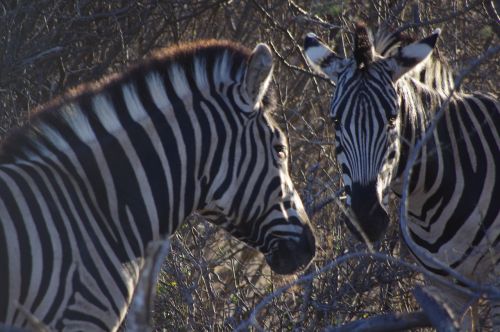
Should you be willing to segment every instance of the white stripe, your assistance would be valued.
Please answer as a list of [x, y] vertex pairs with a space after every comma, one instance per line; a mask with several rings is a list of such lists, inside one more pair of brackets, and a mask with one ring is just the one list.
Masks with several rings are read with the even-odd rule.
[[172, 64], [168, 69], [168, 75], [175, 92], [180, 99], [184, 100], [190, 96], [191, 92], [186, 76], [184, 69], [180, 65], [176, 64]]
[[[65, 120], [68, 125], [79, 138], [81, 140], [84, 142], [89, 142], [95, 140], [95, 136], [91, 127], [87, 116], [77, 104], [72, 103], [72, 104], [63, 105], [61, 108], [60, 113]], [[60, 140], [61, 139], [59, 135], [52, 135], [56, 131], [51, 131], [46, 133], [49, 140], [57, 146], [59, 146]]]
[[114, 133], [120, 131], [124, 131], [117, 116], [115, 108], [112, 103], [109, 96], [108, 96], [103, 93], [97, 95], [92, 98], [92, 107], [94, 111], [100, 122], [106, 130], [106, 131], [110, 133]]
[[139, 99], [136, 88], [133, 84], [125, 84], [122, 88], [124, 99], [127, 109], [127, 110], [131, 117], [135, 122], [141, 123], [150, 118]]
[[[6, 236], [7, 255], [13, 259], [9, 259], [9, 273], [8, 277], [9, 283], [9, 287], [8, 294], [2, 294], [3, 297], [7, 297], [9, 301], [7, 308], [7, 314], [4, 322], [9, 324], [13, 323], [13, 316], [16, 311], [16, 302], [20, 297], [20, 290], [21, 262], [19, 258], [20, 248], [18, 234], [14, 225], [15, 223], [8, 211], [8, 210], [4, 202], [0, 198], [0, 214], [2, 222], [1, 226]], [[6, 177], [0, 167], [0, 177], [2, 178]], [[4, 188], [3, 190], [8, 190], [8, 188]]]

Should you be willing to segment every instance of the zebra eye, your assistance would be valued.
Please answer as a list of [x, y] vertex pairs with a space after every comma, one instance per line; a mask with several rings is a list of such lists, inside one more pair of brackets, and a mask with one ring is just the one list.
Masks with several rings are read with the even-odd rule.
[[331, 117], [331, 119], [334, 124], [335, 125], [337, 125], [335, 126], [339, 125], [340, 122], [338, 117], [334, 116], [336, 117]]
[[274, 148], [277, 154], [279, 159], [284, 160], [285, 160], [287, 155], [286, 150], [286, 146], [279, 144], [280, 145], [275, 145]]
[[389, 129], [393, 129], [394, 128], [396, 124], [397, 116], [390, 116], [388, 120], [388, 127]]

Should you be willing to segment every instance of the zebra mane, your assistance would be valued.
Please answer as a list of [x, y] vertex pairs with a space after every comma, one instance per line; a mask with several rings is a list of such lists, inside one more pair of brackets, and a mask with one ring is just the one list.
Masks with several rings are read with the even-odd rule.
[[[114, 85], [119, 85], [143, 76], [147, 73], [155, 71], [163, 72], [177, 65], [185, 71], [187, 77], [196, 78], [195, 66], [197, 61], [204, 64], [207, 68], [219, 69], [219, 72], [214, 72], [214, 76], [220, 80], [234, 80], [239, 78], [238, 75], [242, 75], [251, 54], [251, 50], [237, 43], [227, 40], [219, 40], [212, 39], [208, 40], [200, 40], [163, 48], [152, 52], [150, 56], [129, 67], [121, 72], [110, 74], [96, 81], [81, 84], [75, 87], [71, 88], [63, 94], [34, 109], [33, 113], [38, 113], [47, 111], [61, 106], [66, 103], [73, 102], [86, 95], [94, 95]], [[220, 65], [215, 68], [215, 65]]]
[[404, 44], [410, 44], [409, 38], [404, 37], [408, 35], [403, 35], [398, 32], [393, 32], [389, 29], [384, 27], [380, 27], [377, 31], [374, 38], [374, 47], [376, 54], [377, 54], [385, 58], [396, 54], [398, 48]]
[[[172, 86], [179, 90], [189, 92], [190, 84], [195, 84], [201, 90], [208, 88], [210, 80], [217, 88], [243, 80], [246, 68], [251, 55], [251, 50], [237, 43], [225, 40], [201, 40], [159, 50], [144, 60], [118, 73], [108, 75], [97, 81], [80, 84], [32, 111], [29, 119], [24, 126], [10, 131], [0, 143], [0, 163], [13, 161], [14, 156], [21, 154], [24, 146], [30, 146], [40, 135], [44, 136], [45, 123], [66, 121], [64, 116], [70, 107], [68, 105], [76, 104], [106, 91], [110, 91], [125, 85], [143, 80], [149, 75], [154, 75], [170, 80]], [[262, 101], [265, 107], [273, 108], [275, 104], [273, 90], [269, 89]], [[92, 117], [92, 109], [78, 108], [84, 117]]]
[[354, 50], [353, 54], [359, 69], [367, 68], [372, 61], [374, 56], [373, 52], [373, 48], [371, 35], [365, 23], [363, 22], [357, 22], [355, 27]]

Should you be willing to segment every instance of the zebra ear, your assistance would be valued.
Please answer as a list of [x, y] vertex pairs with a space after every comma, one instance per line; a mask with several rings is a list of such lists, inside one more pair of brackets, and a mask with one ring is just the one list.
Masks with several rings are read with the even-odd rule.
[[392, 77], [393, 81], [395, 82], [402, 76], [410, 70], [427, 59], [431, 54], [435, 46], [438, 37], [441, 31], [440, 29], [436, 29], [431, 35], [419, 41], [400, 48], [399, 49], [397, 54], [389, 58], [388, 59], [393, 72]]
[[272, 76], [273, 62], [273, 57], [270, 48], [265, 44], [261, 43], [256, 46], [251, 55], [245, 75], [245, 82], [247, 93], [251, 100], [253, 107], [260, 102], [268, 88]]
[[344, 59], [336, 55], [336, 53], [320, 41], [318, 37], [313, 33], [307, 33], [304, 43], [304, 51], [307, 61], [314, 71], [327, 77], [334, 82], [337, 80], [339, 72], [344, 68], [347, 61]]

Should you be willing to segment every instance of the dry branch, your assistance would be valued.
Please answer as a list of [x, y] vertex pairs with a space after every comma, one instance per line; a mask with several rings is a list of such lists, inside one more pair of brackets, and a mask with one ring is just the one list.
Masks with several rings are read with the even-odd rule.
[[1, 323], [0, 324], [0, 332], [30, 332], [31, 330], [29, 329], [19, 328], [5, 325]]
[[329, 327], [325, 329], [325, 332], [348, 332], [352, 331], [363, 332], [389, 332], [406, 330], [416, 328], [422, 328], [431, 326], [430, 322], [424, 312], [420, 311], [421, 312], [403, 313], [393, 313], [380, 315], [366, 319], [354, 321], [354, 322], [346, 324], [340, 327]]
[[[278, 289], [264, 297], [262, 301], [255, 306], [251, 312], [250, 317], [242, 322], [234, 331], [246, 331], [251, 326], [259, 330], [263, 330], [263, 329], [258, 320], [259, 313], [263, 311], [265, 307], [271, 304], [273, 300], [280, 296], [293, 287], [299, 285], [309, 282], [316, 278], [322, 274], [337, 268], [341, 265], [353, 260], [358, 260], [364, 258], [369, 258], [379, 262], [389, 263], [416, 271], [425, 275], [430, 280], [439, 281], [449, 287], [453, 287], [454, 285], [451, 281], [444, 280], [421, 267], [421, 266], [412, 264], [397, 258], [379, 253], [371, 252], [366, 253], [360, 252], [354, 252], [338, 257], [318, 270], [301, 276], [294, 281]], [[467, 290], [463, 290], [463, 292], [472, 295]], [[387, 317], [397, 317], [388, 315]], [[427, 318], [425, 322], [429, 322]]]
[[157, 279], [162, 265], [170, 249], [170, 240], [160, 240], [149, 243], [146, 252], [144, 264], [140, 272], [139, 280], [128, 313], [126, 327], [129, 332], [144, 332], [152, 330], [151, 321], [152, 306], [156, 290]]
[[455, 332], [459, 331], [459, 326], [456, 319], [453, 317], [453, 313], [442, 300], [437, 299], [435, 295], [431, 294], [426, 288], [416, 287], [413, 292], [415, 297], [419, 303], [428, 319], [432, 324], [432, 326], [436, 328], [438, 332]]

